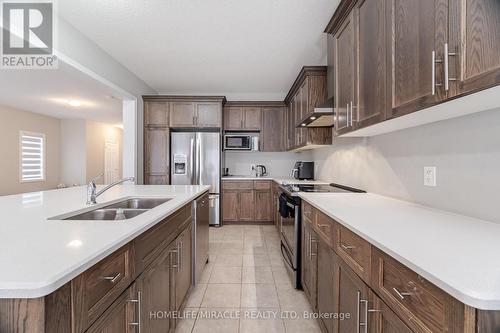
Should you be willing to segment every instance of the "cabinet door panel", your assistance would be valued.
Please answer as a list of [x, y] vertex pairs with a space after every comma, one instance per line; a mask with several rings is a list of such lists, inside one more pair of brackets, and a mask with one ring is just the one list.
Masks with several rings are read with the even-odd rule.
[[191, 258], [192, 250], [192, 227], [191, 225], [180, 235], [178, 242], [178, 247], [179, 255], [178, 253], [179, 262], [176, 263], [179, 267], [176, 275], [175, 284], [175, 297], [176, 301], [175, 305], [175, 309], [179, 311], [187, 295], [191, 285], [192, 277], [191, 275], [192, 271]]
[[225, 130], [239, 130], [243, 129], [244, 124], [243, 123], [243, 112], [241, 107], [228, 107], [224, 109], [224, 114]]
[[432, 52], [436, 51], [436, 59], [443, 59], [443, 48], [435, 46], [439, 44], [444, 45], [444, 40], [438, 44], [438, 34], [442, 33], [439, 38], [445, 37], [442, 29], [446, 29], [446, 15], [443, 20], [442, 14], [446, 14], [446, 3], [441, 0], [390, 0], [392, 21], [390, 27], [391, 34], [393, 35], [391, 49], [392, 54], [391, 75], [393, 96], [391, 116], [399, 116], [432, 105], [445, 98], [444, 89], [440, 86], [436, 86], [435, 96], [432, 92], [433, 82], [442, 84], [443, 63], [435, 63], [435, 81], [433, 81], [433, 73]]
[[253, 190], [240, 190], [238, 193], [238, 206], [237, 213], [239, 221], [253, 221], [255, 217], [254, 212], [255, 208], [253, 207], [255, 206], [254, 202], [255, 198]]
[[362, 311], [372, 310], [367, 313], [368, 321], [368, 332], [373, 333], [410, 333], [412, 332], [396, 314], [379, 298], [372, 292], [370, 292], [370, 301], [368, 305], [368, 309], [363, 308]]
[[317, 308], [316, 299], [317, 285], [318, 245], [318, 237], [309, 223], [303, 223], [302, 242], [303, 246], [302, 251], [302, 283], [303, 289], [313, 309]]
[[271, 193], [268, 189], [263, 191], [255, 191], [255, 221], [272, 221], [271, 212], [271, 203], [272, 205]]
[[170, 127], [176, 127], [180, 128], [185, 127], [195, 127], [195, 121], [196, 111], [194, 102], [172, 102], [171, 105]]
[[[317, 295], [317, 308], [319, 313], [334, 313], [335, 309], [335, 299], [334, 295], [335, 291], [335, 254], [323, 240], [318, 243], [318, 252]], [[328, 333], [334, 333], [334, 323], [333, 319], [321, 318], [321, 321]]]
[[500, 2], [496, 0], [463, 0], [461, 1], [450, 1], [450, 52], [458, 52], [459, 56], [450, 57], [450, 77], [458, 77], [459, 81], [458, 90], [456, 82], [450, 82], [451, 94], [469, 93], [500, 84]]
[[386, 79], [387, 75], [386, 66], [386, 47], [385, 0], [363, 0], [356, 5], [357, 39], [357, 45], [356, 50], [358, 58], [357, 65], [357, 76], [358, 88], [357, 105], [354, 105], [353, 112], [354, 112], [353, 119], [356, 123], [356, 128], [364, 127], [384, 120], [386, 111]]
[[168, 160], [169, 154], [168, 150], [169, 140], [169, 130], [167, 129], [148, 128], [145, 131], [146, 163], [145, 168], [146, 173], [157, 174], [168, 174]]
[[168, 111], [169, 109], [169, 102], [146, 101], [144, 104], [144, 126], [159, 126], [168, 127], [169, 123]]
[[212, 103], [206, 102], [208, 103], [197, 103], [196, 106], [197, 110], [196, 117], [197, 127], [202, 127], [217, 128], [221, 127], [221, 105], [218, 103]]
[[338, 321], [339, 332], [346, 333], [354, 333], [359, 332], [360, 322], [362, 320], [360, 312], [361, 310], [361, 300], [367, 300], [368, 294], [368, 290], [366, 286], [363, 282], [352, 270], [339, 260], [338, 269], [338, 313], [350, 313], [351, 315], [349, 319], [342, 320]]
[[263, 108], [262, 111], [263, 116], [262, 129], [262, 151], [273, 152], [280, 151], [284, 151], [283, 145], [285, 130], [284, 132], [285, 125], [284, 109], [280, 107], [277, 108]]
[[139, 292], [141, 292], [141, 332], [151, 333], [162, 332], [168, 332], [172, 324], [170, 319], [158, 316], [156, 318], [150, 316], [150, 313], [164, 312], [173, 310], [170, 301], [172, 290], [172, 281], [171, 277], [172, 265], [172, 251], [174, 247], [170, 246], [141, 274], [137, 280], [137, 287]]
[[243, 107], [244, 121], [244, 129], [247, 130], [257, 130], [257, 131], [261, 129], [261, 108], [259, 107]]
[[94, 323], [86, 332], [91, 333], [114, 333], [118, 332], [129, 333], [135, 333], [135, 327], [129, 324], [137, 321], [137, 307], [129, 301], [137, 298], [136, 285], [133, 284], [120, 296], [113, 303]]
[[347, 19], [335, 37], [336, 63], [336, 93], [336, 109], [337, 113], [336, 122], [336, 129], [338, 134], [342, 134], [351, 130], [351, 126], [348, 120], [348, 109], [352, 103], [354, 104], [355, 75], [354, 38], [354, 21], [352, 15], [347, 18]]
[[223, 221], [237, 221], [238, 219], [237, 211], [238, 211], [238, 190], [225, 190], [222, 195], [222, 217]]

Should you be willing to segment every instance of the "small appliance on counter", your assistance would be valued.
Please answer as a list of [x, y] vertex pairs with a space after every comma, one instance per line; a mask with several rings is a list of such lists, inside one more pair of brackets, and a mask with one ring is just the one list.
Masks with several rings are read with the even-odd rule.
[[294, 167], [291, 172], [291, 177], [300, 180], [314, 180], [314, 162], [309, 162], [297, 161]]
[[263, 165], [257, 165], [251, 169], [256, 172], [256, 177], [263, 177], [268, 175], [267, 170], [265, 166]]

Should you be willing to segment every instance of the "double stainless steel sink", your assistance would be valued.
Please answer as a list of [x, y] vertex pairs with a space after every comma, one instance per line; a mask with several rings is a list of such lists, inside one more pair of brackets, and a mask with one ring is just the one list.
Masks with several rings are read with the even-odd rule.
[[117, 202], [107, 206], [68, 217], [62, 219], [65, 220], [111, 220], [120, 221], [130, 219], [139, 215], [162, 204], [171, 200], [171, 198], [130, 198], [125, 200]]

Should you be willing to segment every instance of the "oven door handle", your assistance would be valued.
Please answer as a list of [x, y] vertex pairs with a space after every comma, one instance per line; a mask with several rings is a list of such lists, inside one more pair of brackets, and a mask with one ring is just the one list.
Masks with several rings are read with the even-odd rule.
[[287, 202], [286, 205], [291, 208], [294, 209], [295, 209], [295, 205], [291, 204], [293, 203]]
[[285, 253], [286, 251], [286, 249], [283, 243], [281, 243], [281, 252], [285, 262], [288, 264], [293, 271], [297, 271], [297, 269], [293, 267], [293, 264], [291, 259], [288, 254], [289, 253]]

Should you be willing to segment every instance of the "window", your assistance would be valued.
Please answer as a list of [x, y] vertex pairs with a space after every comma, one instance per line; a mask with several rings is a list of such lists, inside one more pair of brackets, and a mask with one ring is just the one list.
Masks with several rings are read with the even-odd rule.
[[20, 181], [24, 182], [45, 181], [45, 135], [40, 133], [36, 133], [21, 131], [20, 134]]

